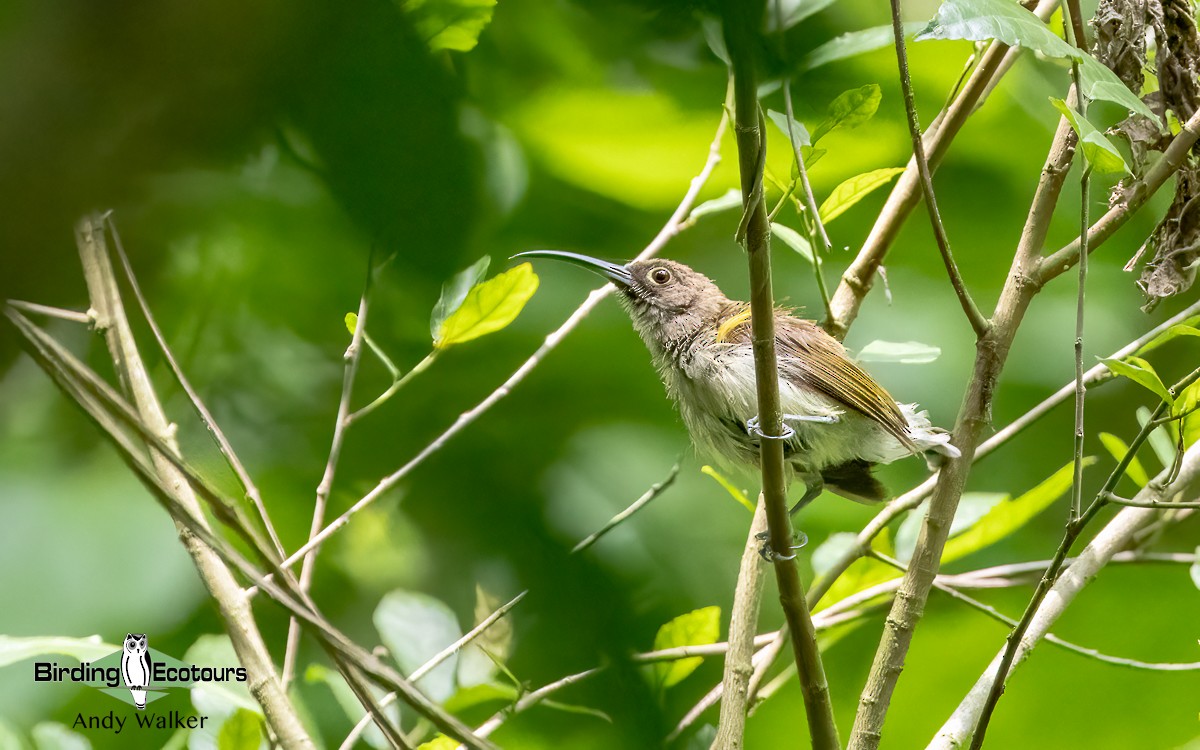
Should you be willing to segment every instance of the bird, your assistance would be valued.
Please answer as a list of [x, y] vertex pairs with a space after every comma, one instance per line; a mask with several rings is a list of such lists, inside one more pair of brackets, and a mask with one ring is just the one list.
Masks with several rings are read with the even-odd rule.
[[[566, 251], [534, 250], [512, 256], [553, 259], [578, 265], [606, 278], [618, 289], [620, 301], [649, 352], [668, 394], [675, 403], [694, 444], [702, 452], [714, 456], [720, 465], [758, 464], [760, 453], [756, 386], [749, 303], [729, 299], [710, 278], [679, 262], [657, 258], [636, 260], [624, 265]], [[946, 431], [935, 427], [916, 404], [898, 402], [847, 354], [845, 347], [814, 322], [795, 316], [787, 308], [775, 308], [775, 342], [784, 428], [784, 449], [789, 478], [803, 481], [807, 491], [790, 510], [794, 514], [826, 490], [865, 505], [889, 500], [888, 490], [871, 472], [876, 465], [927, 452], [951, 458], [961, 455]]]

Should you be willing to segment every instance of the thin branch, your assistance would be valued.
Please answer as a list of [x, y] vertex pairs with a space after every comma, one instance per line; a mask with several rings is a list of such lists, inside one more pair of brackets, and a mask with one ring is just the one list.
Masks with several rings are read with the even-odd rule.
[[[843, 338], [856, 317], [863, 301], [873, 285], [874, 279], [903, 225], [917, 205], [921, 196], [915, 157], [909, 163], [891, 191], [859, 253], [844, 273], [832, 299], [833, 317], [823, 322], [823, 327], [836, 337]], [[980, 58], [979, 64], [950, 107], [934, 120], [924, 138], [930, 170], [936, 170], [966, 121], [985, 101], [991, 90], [1022, 53], [1022, 49], [992, 42]], [[1045, 22], [1058, 4], [1058, 0], [1040, 0], [1034, 13]]]
[[[794, 131], [795, 123], [789, 77], [782, 82], [786, 110], [789, 140], [792, 144], [793, 154], [797, 168], [799, 184], [802, 190], [809, 225], [812, 229], [809, 235], [821, 241], [820, 248], [813, 242], [813, 265], [815, 278], [826, 317], [831, 318], [833, 313], [831, 305], [831, 301], [822, 270], [822, 249], [828, 256], [832, 251], [832, 243], [821, 219], [808, 176], [803, 156], [798, 146]], [[775, 0], [776, 12], [781, 18], [782, 12], [782, 0]], [[780, 29], [785, 28], [781, 20], [778, 24]]]
[[[440, 350], [435, 349], [406, 373], [402, 376], [397, 376], [393, 370], [393, 383], [381, 395], [365, 406], [346, 416], [347, 425], [351, 424], [366, 416], [385, 403], [416, 376], [425, 371], [436, 359]], [[394, 368], [389, 359], [385, 358], [384, 363]], [[377, 348], [368, 341], [369, 345], [373, 350]]]
[[605, 525], [582, 540], [570, 551], [574, 554], [580, 552], [592, 546], [603, 536], [654, 500], [673, 484], [677, 477], [681, 467], [681, 461], [676, 461], [666, 477], [661, 481], [653, 485], [629, 506], [612, 517]]
[[[391, 474], [385, 477], [369, 492], [284, 561], [283, 567], [290, 567], [312, 548], [322, 543], [331, 535], [348, 523], [351, 517], [374, 502], [433, 454], [507, 395], [604, 299], [611, 294], [614, 288], [610, 283], [592, 291], [585, 300], [508, 379], [473, 408], [461, 414], [452, 425], [419, 452], [414, 458]], [[704, 165], [699, 174], [693, 178], [688, 191], [668, 221], [651, 242], [636, 258], [643, 259], [658, 254], [678, 232], [690, 213], [701, 190], [720, 160], [720, 143], [727, 126], [728, 114], [723, 113]]]
[[953, 288], [961, 306], [978, 338], [982, 338], [987, 332], [990, 325], [972, 299], [954, 259], [935, 196], [930, 168], [925, 152], [909, 69], [901, 9], [901, 0], [890, 0], [893, 33], [903, 96], [913, 148], [913, 155], [919, 175], [921, 187], [937, 244]]
[[19, 300], [11, 299], [6, 302], [16, 309], [30, 313], [87, 325], [93, 321], [86, 313]]
[[762, 543], [760, 535], [767, 530], [767, 521], [765, 499], [760, 495], [742, 554], [730, 617], [729, 634], [729, 649], [726, 655], [722, 679], [723, 693], [716, 737], [712, 747], [717, 750], [743, 747], [748, 705], [748, 687], [753, 668], [754, 645], [765, 579], [765, 570], [760, 552]]
[[[242, 590], [215, 551], [201, 541], [176, 517], [181, 539], [218, 607], [238, 658], [250, 676], [249, 687], [251, 693], [263, 708], [265, 720], [280, 744], [287, 748], [313, 748], [313, 744], [276, 676], [272, 661]], [[178, 457], [178, 447], [141, 358], [124, 310], [104, 238], [104, 220], [98, 214], [81, 219], [77, 227], [77, 241], [88, 287], [91, 309], [96, 310], [96, 329], [103, 332], [116, 368], [142, 419], [153, 432], [160, 435], [174, 456]], [[207, 529], [199, 503], [190, 484], [173, 463], [158, 451], [151, 451], [153, 470], [174, 499], [201, 528]]]
[[223, 432], [197, 392], [186, 377], [174, 356], [153, 314], [137, 280], [111, 216], [107, 213], [105, 221], [126, 278], [147, 324], [166, 363], [180, 386], [188, 397], [195, 411], [215, 441], [219, 450], [236, 477], [258, 513], [260, 521], [280, 558], [284, 555], [283, 547], [263, 502], [260, 492]]
[[[326, 464], [316, 492], [309, 534], [310, 540], [319, 532], [324, 523], [325, 515], [349, 421], [351, 398], [361, 355], [368, 318], [369, 300], [375, 271], [374, 264], [374, 249], [368, 256], [366, 278], [357, 313], [357, 320], [350, 344], [343, 356], [344, 364], [343, 380], [330, 448]], [[289, 622], [282, 674], [282, 679], [285, 689], [293, 677], [299, 642], [299, 624], [293, 617]], [[314, 546], [303, 557], [299, 579], [299, 586], [302, 591], [308, 591], [311, 586], [318, 549]]]
[[[1081, 591], [1114, 556], [1118, 551], [1127, 546], [1139, 530], [1155, 520], [1159, 515], [1152, 509], [1128, 508], [1120, 511], [1086, 547], [1075, 562], [1063, 571], [1050, 590], [1052, 595], [1043, 597], [1022, 636], [1012, 642], [1017, 644], [1012, 659], [1005, 659], [1010, 650], [1007, 646], [997, 654], [952, 715], [942, 727], [929, 747], [944, 750], [962, 747], [975, 732], [977, 722], [981, 721], [994, 684], [998, 680], [1003, 681], [1013, 668], [1024, 660]], [[1187, 493], [1200, 476], [1200, 444], [1188, 449], [1181, 467], [1178, 491]], [[1167, 475], [1165, 470], [1138, 493], [1138, 499], [1146, 501], [1160, 496], [1163, 491], [1158, 482]]]
[[[747, 6], [731, 2], [726, 8], [724, 29], [734, 77], [735, 126], [744, 209], [740, 232], [749, 259], [752, 337], [760, 435], [779, 436], [783, 434], [775, 343], [774, 320], [775, 312], [771, 278], [770, 235], [762, 186], [766, 144], [758, 98], [754, 57], [758, 25], [765, 4], [755, 2]], [[814, 629], [792, 548], [794, 542], [786, 492], [783, 440], [764, 437], [758, 441], [769, 542], [781, 603], [790, 632], [813, 747], [822, 750], [841, 747], [829, 690]]]

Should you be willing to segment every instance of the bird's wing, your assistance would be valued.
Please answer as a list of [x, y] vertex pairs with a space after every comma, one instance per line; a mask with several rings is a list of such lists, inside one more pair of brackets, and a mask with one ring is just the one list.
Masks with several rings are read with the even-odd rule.
[[907, 433], [907, 422], [893, 398], [867, 373], [847, 357], [842, 345], [813, 322], [799, 319], [782, 312], [776, 316], [776, 343], [781, 369], [785, 375], [792, 374], [809, 387], [874, 420], [903, 445], [916, 451], [916, 447]]

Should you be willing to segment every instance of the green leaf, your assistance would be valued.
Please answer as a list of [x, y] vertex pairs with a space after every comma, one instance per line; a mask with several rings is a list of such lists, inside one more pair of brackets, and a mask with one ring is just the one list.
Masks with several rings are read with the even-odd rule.
[[833, 4], [836, 0], [778, 0], [782, 7], [777, 7], [776, 0], [767, 3], [766, 14], [766, 29], [768, 34], [776, 33], [780, 30], [778, 22], [781, 17], [783, 29], [788, 29]]
[[[385, 595], [373, 614], [373, 620], [384, 644], [403, 673], [409, 674], [463, 635], [454, 612], [442, 601], [426, 594], [403, 590], [394, 590]], [[443, 702], [455, 692], [455, 677], [458, 655], [453, 654], [418, 681], [417, 685], [436, 702]]]
[[1089, 54], [1083, 54], [1080, 61], [1080, 74], [1081, 86], [1088, 100], [1100, 100], [1112, 102], [1122, 106], [1131, 111], [1144, 116], [1151, 120], [1157, 127], [1161, 127], [1161, 122], [1145, 103], [1120, 80], [1112, 70]]
[[819, 208], [819, 214], [822, 222], [827, 224], [853, 206], [875, 190], [890, 182], [892, 178], [905, 171], [904, 167], [878, 169], [851, 177], [837, 186]]
[[[1105, 432], [1100, 432], [1099, 437], [1103, 445], [1118, 463], [1122, 461], [1129, 450], [1128, 445], [1118, 436]], [[1124, 472], [1138, 487], [1143, 487], [1148, 483], [1149, 479], [1147, 474], [1139, 459], [1135, 455], [1129, 463]]]
[[894, 567], [873, 558], [861, 558], [856, 561], [840, 576], [833, 582], [828, 591], [814, 611], [819, 611], [875, 585], [890, 580], [901, 577], [902, 573]]
[[941, 354], [941, 348], [913, 341], [903, 342], [892, 342], [880, 340], [875, 340], [865, 345], [857, 354], [857, 359], [862, 362], [888, 362], [912, 364], [928, 363], [936, 360]]
[[[796, 154], [802, 153], [805, 146], [811, 146], [810, 136], [804, 125], [794, 119], [789, 118], [786, 113], [768, 109], [767, 117], [778, 127], [785, 137], [791, 139], [793, 150], [793, 162]], [[789, 119], [792, 130], [789, 132]]]
[[1103, 173], [1129, 173], [1129, 169], [1116, 146], [1104, 136], [1102, 132], [1084, 117], [1067, 106], [1063, 100], [1051, 97], [1050, 101], [1068, 120], [1076, 132], [1083, 146], [1085, 158], [1095, 171]]
[[1197, 548], [1194, 554], [1198, 558], [1189, 568], [1190, 577], [1197, 588], [1200, 588], [1200, 547]]
[[417, 750], [455, 750], [460, 744], [458, 741], [444, 735], [440, 734], [429, 741], [418, 746]]
[[[948, 537], [952, 538], [960, 535], [970, 529], [983, 518], [998, 504], [1009, 500], [1008, 493], [995, 493], [973, 492], [963, 494], [956, 509]], [[928, 511], [928, 500], [909, 512], [895, 534], [895, 556], [899, 561], [908, 563], [912, 556], [924, 518]]]
[[[720, 606], [708, 606], [679, 616], [661, 626], [656, 635], [653, 648], [655, 651], [684, 646], [708, 645], [716, 642], [720, 633]], [[692, 657], [668, 662], [660, 662], [653, 665], [657, 683], [664, 689], [679, 683], [693, 672], [702, 662], [702, 657]]]
[[[1011, 535], [1069, 491], [1072, 485], [1074, 468], [1072, 464], [1067, 464], [1037, 486], [1013, 500], [998, 502], [983, 518], [964, 533], [948, 541], [943, 552], [942, 565], [984, 548]], [[1095, 463], [1095, 457], [1084, 458], [1084, 467]]]
[[482, 32], [491, 21], [497, 0], [400, 0], [401, 7], [409, 13], [418, 32], [433, 51], [443, 50], [468, 51], [475, 47]]
[[1156, 336], [1137, 350], [1136, 355], [1141, 356], [1180, 336], [1200, 336], [1200, 330], [1195, 327], [1196, 323], [1200, 321], [1200, 315], [1189, 319], [1183, 323], [1174, 325]]
[[981, 41], [996, 39], [1010, 46], [1018, 46], [1057, 58], [1077, 58], [1080, 54], [1062, 39], [1055, 35], [1038, 17], [1018, 3], [1011, 0], [945, 0], [928, 26], [915, 37], [917, 41], [936, 39]]
[[34, 747], [38, 750], [91, 750], [92, 746], [87, 737], [82, 734], [72, 731], [64, 725], [56, 722], [43, 722], [35, 725], [31, 731]]
[[810, 244], [807, 239], [794, 230], [784, 225], [778, 223], [772, 222], [770, 226], [771, 232], [775, 236], [810, 263], [815, 263], [813, 252]]
[[460, 714], [470, 709], [486, 704], [498, 702], [512, 703], [520, 698], [521, 694], [515, 687], [490, 683], [486, 683], [459, 689], [452, 697], [445, 702], [444, 708], [454, 714]]
[[98, 635], [80, 638], [52, 636], [16, 637], [0, 635], [0, 668], [16, 662], [51, 654], [69, 656], [81, 662], [90, 662], [112, 653], [122, 647], [104, 643]]
[[688, 220], [694, 220], [709, 215], [742, 207], [742, 195], [740, 190], [736, 188], [730, 188], [721, 196], [704, 202], [697, 206], [689, 213]]
[[743, 492], [734, 486], [730, 481], [711, 466], [705, 465], [701, 467], [701, 472], [712, 478], [716, 481], [729, 493], [732, 498], [743, 506], [753, 514], [755, 511], [755, 507]]
[[[485, 278], [490, 262], [490, 256], [483, 256], [468, 268], [456, 274], [443, 285], [439, 298], [432, 311], [430, 322], [431, 335], [435, 340], [445, 321], [462, 306], [470, 290]], [[348, 327], [350, 315], [346, 318]]]
[[814, 145], [825, 135], [839, 128], [852, 129], [869, 120], [878, 109], [882, 97], [880, 87], [876, 84], [869, 84], [856, 89], [852, 89], [842, 93], [829, 105], [826, 117], [812, 134], [811, 140]]
[[823, 575], [830, 570], [835, 562], [850, 549], [857, 544], [857, 534], [850, 532], [838, 532], [832, 534], [813, 551], [811, 559], [814, 575]]
[[358, 318], [357, 314], [353, 312], [348, 312], [345, 316], [344, 321], [349, 333], [353, 336], [357, 328]]
[[1200, 411], [1197, 411], [1197, 406], [1200, 402], [1200, 380], [1184, 389], [1177, 399], [1176, 406], [1176, 413], [1184, 415], [1180, 427], [1183, 433], [1183, 440], [1185, 449], [1191, 447], [1200, 436]]
[[[1164, 425], [1159, 425], [1150, 432], [1147, 440], [1162, 466], [1166, 467], [1173, 463], [1176, 451], [1176, 446]], [[1151, 411], [1145, 407], [1139, 407], [1136, 411], [1136, 417], [1140, 427], [1144, 427], [1150, 421]]]
[[731, 59], [725, 45], [723, 27], [720, 19], [710, 14], [702, 14], [701, 19], [701, 28], [706, 43], [715, 56], [727, 66], [731, 66]]
[[501, 330], [514, 320], [537, 289], [538, 281], [530, 263], [523, 263], [474, 287], [468, 293], [461, 306], [445, 320], [434, 340], [434, 348], [441, 349], [458, 344]]
[[688, 741], [683, 750], [710, 750], [717, 737], [717, 728], [711, 724], [705, 724], [696, 731]]
[[217, 750], [257, 750], [263, 738], [262, 719], [253, 712], [243, 709], [239, 709], [221, 725], [217, 738]]
[[[808, 71], [839, 60], [845, 59], [879, 49], [892, 46], [894, 42], [893, 31], [889, 24], [843, 34], [816, 48], [807, 54], [799, 64], [800, 71]], [[904, 25], [905, 37], [911, 37], [928, 24], [924, 22], [909, 22]]]
[[1123, 360], [1100, 358], [1101, 362], [1116, 375], [1125, 377], [1144, 387], [1157, 395], [1170, 406], [1174, 406], [1174, 398], [1150, 364], [1141, 358], [1130, 356]]

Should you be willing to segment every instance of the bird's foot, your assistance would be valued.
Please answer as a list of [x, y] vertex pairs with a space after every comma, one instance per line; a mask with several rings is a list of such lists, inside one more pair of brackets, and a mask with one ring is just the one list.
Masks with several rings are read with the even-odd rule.
[[841, 418], [837, 415], [800, 415], [783, 413], [781, 418], [784, 434], [779, 436], [764, 435], [761, 430], [760, 419], [757, 415], [746, 421], [746, 428], [748, 432], [769, 439], [789, 439], [794, 436], [794, 430], [789, 423], [836, 424]]
[[793, 545], [789, 546], [790, 554], [780, 554], [771, 548], [768, 531], [764, 531], [755, 535], [755, 539], [763, 543], [758, 552], [767, 563], [773, 563], [778, 560], [790, 560], [795, 559], [796, 555], [795, 551], [805, 547], [808, 541], [807, 535], [803, 531], [795, 530], [792, 536]]

